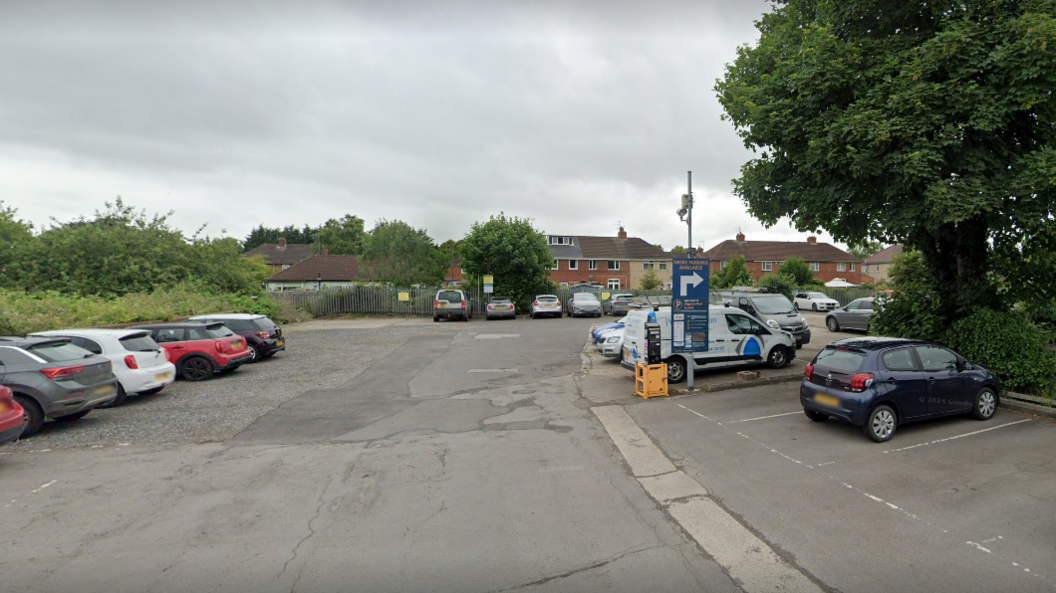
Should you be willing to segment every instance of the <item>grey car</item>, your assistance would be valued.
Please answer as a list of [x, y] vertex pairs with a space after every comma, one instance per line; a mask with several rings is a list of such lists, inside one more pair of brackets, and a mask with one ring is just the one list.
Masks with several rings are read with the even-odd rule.
[[454, 289], [446, 289], [438, 291], [434, 300], [434, 313], [433, 318], [434, 322], [438, 322], [442, 316], [450, 319], [459, 319], [463, 321], [469, 321], [472, 317], [472, 309], [470, 299], [462, 290]]
[[515, 305], [509, 297], [495, 296], [490, 299], [486, 307], [485, 316], [485, 320], [498, 319], [503, 318], [516, 319], [516, 310]]
[[27, 421], [23, 436], [28, 436], [38, 431], [46, 419], [61, 421], [72, 421], [83, 417], [95, 407], [112, 402], [118, 394], [118, 381], [112, 371], [111, 362], [71, 343], [67, 338], [34, 338], [0, 337], [0, 383], [9, 387], [14, 393], [14, 398], [25, 410]]
[[830, 331], [836, 332], [845, 329], [868, 331], [870, 319], [874, 312], [874, 297], [856, 299], [844, 307], [834, 310], [826, 315], [826, 325]]
[[633, 301], [633, 294], [614, 294], [611, 298], [603, 303], [603, 313], [615, 316], [625, 316], [630, 310], [638, 308]]
[[579, 292], [572, 295], [566, 305], [568, 313], [571, 317], [584, 316], [596, 316], [600, 317], [602, 314], [601, 304], [597, 297], [592, 293], [586, 292]]

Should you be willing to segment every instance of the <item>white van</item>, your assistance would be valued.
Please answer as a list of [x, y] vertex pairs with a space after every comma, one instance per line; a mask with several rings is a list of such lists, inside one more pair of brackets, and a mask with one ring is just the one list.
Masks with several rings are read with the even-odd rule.
[[[796, 341], [790, 332], [769, 327], [758, 319], [735, 307], [712, 305], [709, 309], [708, 342], [707, 348], [701, 347], [691, 354], [676, 354], [672, 352], [672, 324], [670, 307], [659, 308], [655, 313], [657, 322], [661, 325], [661, 358], [668, 366], [668, 383], [679, 383], [686, 378], [687, 364], [692, 361], [693, 369], [733, 367], [765, 362], [772, 368], [784, 368], [796, 356]], [[621, 365], [632, 370], [637, 362], [645, 360], [645, 324], [651, 311], [629, 311], [625, 325]]]

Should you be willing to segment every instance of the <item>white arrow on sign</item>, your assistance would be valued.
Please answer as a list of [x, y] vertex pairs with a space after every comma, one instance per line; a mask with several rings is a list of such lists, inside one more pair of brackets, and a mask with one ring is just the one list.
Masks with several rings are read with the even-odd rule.
[[705, 280], [699, 275], [695, 271], [689, 276], [683, 276], [681, 279], [681, 294], [684, 298], [688, 293], [688, 289], [691, 287], [695, 287]]

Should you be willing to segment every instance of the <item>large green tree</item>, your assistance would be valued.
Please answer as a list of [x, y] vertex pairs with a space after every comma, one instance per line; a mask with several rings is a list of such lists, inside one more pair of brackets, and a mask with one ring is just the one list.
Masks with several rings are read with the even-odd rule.
[[0, 201], [0, 287], [10, 283], [10, 277], [6, 270], [7, 265], [14, 259], [17, 252], [24, 244], [32, 240], [32, 225], [18, 218], [16, 210], [5, 205], [3, 201]]
[[424, 285], [437, 285], [442, 282], [450, 262], [441, 251], [437, 249], [425, 229], [416, 229], [407, 223], [399, 220], [388, 221], [383, 219], [378, 221], [375, 226], [365, 238], [361, 266], [366, 276], [376, 281], [394, 284], [401, 286]]
[[781, 264], [778, 273], [791, 279], [793, 286], [798, 287], [818, 286], [823, 284], [816, 278], [814, 273], [803, 259], [796, 257], [790, 257]]
[[313, 241], [313, 252], [318, 252], [325, 247], [330, 255], [358, 255], [362, 253], [366, 234], [364, 228], [364, 221], [358, 217], [347, 213], [342, 219], [328, 219], [315, 234]]
[[274, 227], [266, 227], [262, 224], [255, 227], [242, 243], [244, 250], [248, 251], [264, 244], [276, 244], [281, 237], [291, 244], [311, 244], [322, 227], [312, 227], [307, 224], [300, 228], [290, 225], [282, 228]]
[[938, 0], [926, 3], [889, 0], [781, 0], [756, 24], [761, 34], [757, 46], [738, 48], [738, 56], [715, 86], [721, 103], [747, 147], [756, 152], [733, 184], [752, 214], [769, 226], [788, 216], [799, 231], [827, 230], [837, 240], [854, 244], [866, 239], [905, 245], [921, 251], [939, 294], [944, 319], [960, 318], [976, 306], [998, 305], [999, 278], [1032, 284], [1033, 244], [1052, 227], [1056, 193], [1056, 24], [1054, 0]]
[[548, 282], [549, 271], [555, 267], [555, 262], [544, 234], [533, 227], [531, 220], [501, 214], [490, 217], [487, 222], [475, 222], [461, 243], [461, 266], [470, 277], [478, 278], [489, 274], [493, 276], [495, 293], [511, 297], [521, 311], [526, 311], [530, 302], [536, 294], [552, 291], [552, 283]]

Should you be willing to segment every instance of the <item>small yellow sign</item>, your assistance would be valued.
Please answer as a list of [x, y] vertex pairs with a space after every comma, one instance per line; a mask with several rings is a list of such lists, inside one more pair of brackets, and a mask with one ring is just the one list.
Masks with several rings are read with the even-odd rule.
[[402, 302], [408, 301], [410, 300], [410, 296], [409, 292], [399, 292], [398, 296], [398, 300]]
[[607, 300], [610, 298], [611, 294], [610, 292], [602, 292], [602, 299], [600, 300]]
[[483, 283], [486, 284], [494, 284], [492, 275], [485, 275], [483, 278]]

